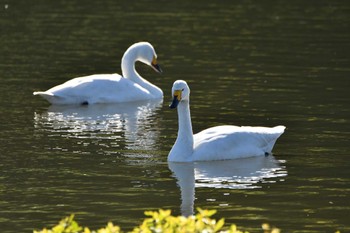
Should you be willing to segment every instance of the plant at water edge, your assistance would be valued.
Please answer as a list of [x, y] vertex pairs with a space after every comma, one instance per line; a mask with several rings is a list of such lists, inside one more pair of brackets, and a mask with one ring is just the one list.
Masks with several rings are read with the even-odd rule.
[[[198, 214], [189, 217], [179, 216], [172, 216], [170, 210], [146, 211], [145, 214], [149, 218], [145, 218], [141, 225], [133, 229], [130, 233], [149, 233], [164, 232], [168, 233], [175, 232], [182, 232], [187, 233], [198, 232], [215, 233], [213, 232], [230, 233], [243, 233], [237, 229], [236, 226], [232, 225], [227, 228], [224, 228], [224, 219], [216, 220], [211, 217], [217, 212], [214, 210], [206, 210], [198, 209]], [[72, 215], [63, 219], [55, 226], [50, 229], [45, 228], [40, 231], [34, 231], [34, 233], [120, 233], [122, 232], [119, 226], [116, 226], [109, 222], [106, 227], [98, 230], [91, 230], [87, 227], [81, 227], [74, 219], [74, 215]], [[268, 224], [263, 224], [262, 229], [264, 233], [278, 233], [280, 229], [274, 228], [270, 228]]]

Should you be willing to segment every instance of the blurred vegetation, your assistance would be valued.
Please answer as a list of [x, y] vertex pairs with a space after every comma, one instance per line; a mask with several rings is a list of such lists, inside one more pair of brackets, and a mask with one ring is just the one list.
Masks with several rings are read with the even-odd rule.
[[[198, 209], [198, 214], [189, 217], [179, 216], [172, 216], [170, 210], [146, 211], [145, 214], [149, 218], [145, 218], [143, 222], [140, 226], [134, 228], [130, 233], [204, 233], [212, 233], [216, 232], [221, 233], [244, 233], [237, 229], [236, 225], [231, 225], [227, 227], [224, 226], [224, 219], [216, 220], [211, 217], [217, 212], [214, 210], [206, 210]], [[34, 233], [121, 233], [123, 232], [120, 227], [113, 224], [114, 223], [109, 222], [106, 227], [96, 230], [91, 230], [87, 227], [80, 226], [74, 219], [74, 215], [72, 215], [63, 219], [55, 226], [50, 229], [45, 228], [40, 231], [34, 231]], [[267, 224], [262, 224], [261, 228], [261, 232], [266, 233], [278, 233], [281, 231], [277, 228], [271, 227]], [[338, 230], [336, 233], [340, 233]]]
[[[230, 233], [243, 233], [234, 225], [224, 227], [224, 219], [216, 220], [211, 217], [217, 212], [214, 210], [206, 210], [198, 209], [198, 214], [189, 217], [179, 216], [172, 216], [170, 210], [146, 211], [145, 213], [146, 217], [140, 226], [134, 228], [130, 233], [143, 233], [164, 232], [168, 233], [175, 232], [195, 232], [202, 232], [211, 233], [215, 232]], [[55, 226], [50, 229], [45, 228], [40, 231], [34, 231], [34, 233], [118, 233], [123, 232], [120, 227], [113, 224], [114, 223], [109, 222], [106, 227], [98, 230], [91, 230], [87, 227], [80, 226], [74, 219], [74, 215], [72, 215], [63, 219]], [[276, 228], [270, 228], [268, 224], [262, 224], [262, 232], [267, 233], [276, 233], [281, 232]]]

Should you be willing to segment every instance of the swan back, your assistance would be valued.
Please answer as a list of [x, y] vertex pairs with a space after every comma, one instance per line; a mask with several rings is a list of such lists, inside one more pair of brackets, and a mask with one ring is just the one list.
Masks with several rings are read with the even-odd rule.
[[202, 131], [194, 135], [194, 152], [192, 155], [192, 160], [195, 161], [218, 160], [224, 160], [267, 155], [271, 153], [276, 141], [283, 133], [285, 129], [285, 126], [267, 127], [235, 126], [228, 125], [213, 127]]

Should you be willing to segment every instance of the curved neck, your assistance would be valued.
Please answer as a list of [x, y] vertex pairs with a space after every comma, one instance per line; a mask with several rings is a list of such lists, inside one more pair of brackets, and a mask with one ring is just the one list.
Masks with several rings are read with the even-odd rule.
[[138, 59], [137, 53], [136, 53], [135, 49], [128, 49], [124, 54], [122, 58], [121, 65], [122, 72], [122, 76], [125, 78], [127, 78], [135, 82], [139, 81], [142, 79], [140, 75], [136, 72], [135, 67], [135, 63]]
[[194, 143], [192, 127], [190, 112], [189, 101], [185, 100], [184, 100], [179, 103], [179, 104], [177, 108], [178, 116], [178, 122], [179, 126], [178, 135], [175, 143], [169, 154], [169, 161], [188, 161], [193, 152], [193, 145]]
[[131, 49], [126, 51], [123, 57], [121, 62], [122, 76], [125, 78], [129, 79], [134, 82], [138, 84], [142, 87], [146, 89], [149, 93], [154, 95], [154, 97], [161, 97], [163, 94], [160, 88], [157, 87], [141, 77], [137, 72], [135, 68], [135, 62], [139, 60], [139, 56], [136, 50], [135, 49]]

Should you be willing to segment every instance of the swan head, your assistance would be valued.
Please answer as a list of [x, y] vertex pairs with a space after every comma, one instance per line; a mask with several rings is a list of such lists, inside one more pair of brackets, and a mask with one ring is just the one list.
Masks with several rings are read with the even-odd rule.
[[138, 61], [142, 62], [150, 66], [157, 72], [162, 73], [162, 71], [157, 61], [157, 55], [154, 48], [153, 47], [150, 43], [146, 42], [138, 42], [133, 45], [127, 50], [125, 54], [132, 54], [134, 53], [136, 57], [135, 60]]
[[173, 99], [171, 105], [168, 107], [172, 108], [176, 108], [181, 101], [189, 101], [190, 90], [189, 87], [185, 81], [181, 80], [178, 80], [174, 82], [172, 89], [172, 93]]

